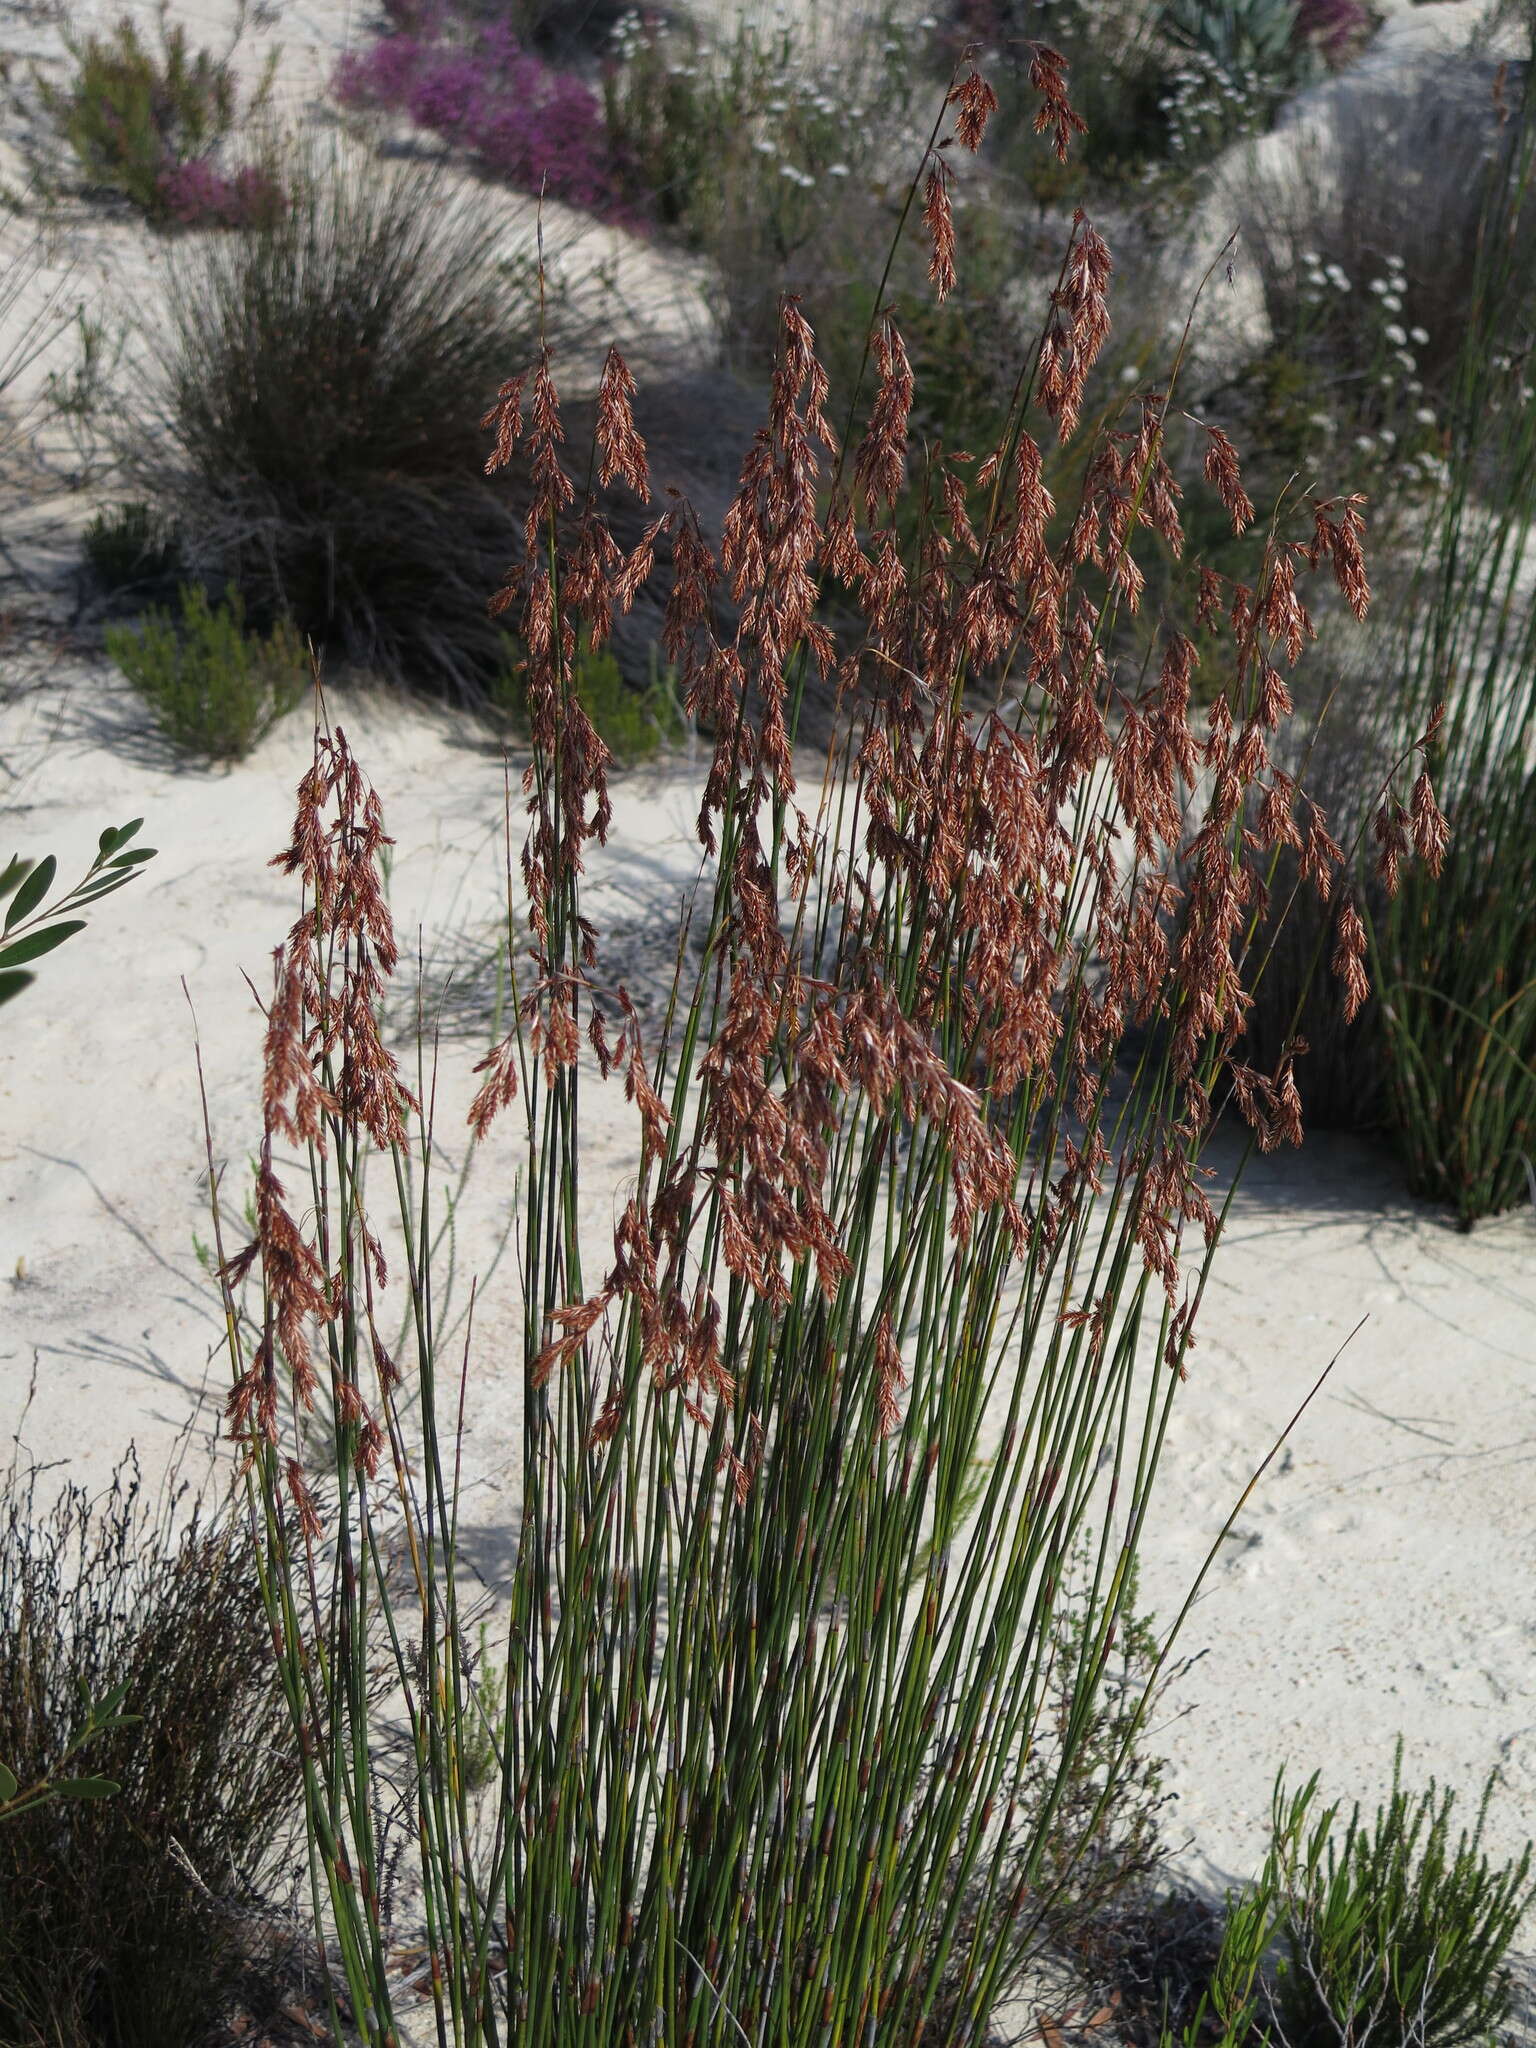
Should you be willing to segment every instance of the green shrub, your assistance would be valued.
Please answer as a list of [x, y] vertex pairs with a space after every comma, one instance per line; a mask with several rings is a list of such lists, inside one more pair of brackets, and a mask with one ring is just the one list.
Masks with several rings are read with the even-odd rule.
[[1274, 1817], [1278, 1923], [1285, 1951], [1275, 1995], [1276, 2016], [1288, 2048], [1461, 2048], [1489, 2040], [1509, 2010], [1511, 1986], [1505, 1960], [1521, 1917], [1536, 1895], [1529, 1879], [1533, 1851], [1496, 1868], [1480, 1846], [1497, 1773], [1489, 1777], [1473, 1829], [1451, 1839], [1454, 1793], [1430, 1787], [1415, 1801], [1401, 1784], [1402, 1742], [1398, 1739], [1390, 1798], [1367, 1827], [1356, 1806], [1339, 1841], [1336, 1805], [1310, 1819], [1318, 1778], [1287, 1800], [1277, 1788]]
[[[689, 728], [670, 674], [660, 668], [653, 651], [649, 686], [637, 689], [625, 681], [617, 658], [609, 646], [596, 651], [584, 645], [578, 649], [572, 672], [573, 690], [605, 744], [619, 763], [629, 766], [685, 739]], [[491, 700], [496, 708], [511, 715], [520, 726], [526, 724], [522, 682], [523, 666], [514, 647], [494, 687]]]
[[518, 509], [483, 480], [484, 442], [477, 423], [502, 383], [537, 351], [539, 294], [533, 265], [509, 266], [499, 255], [506, 224], [474, 197], [450, 189], [432, 171], [371, 163], [305, 165], [284, 178], [292, 197], [284, 218], [257, 232], [208, 239], [173, 258], [164, 376], [150, 404], [164, 432], [135, 434], [125, 456], [137, 492], [183, 534], [190, 568], [238, 587], [255, 616], [285, 617], [329, 655], [365, 665], [392, 679], [462, 698], [484, 699], [502, 663], [502, 633], [485, 609], [513, 549]]
[[82, 545], [86, 562], [101, 590], [113, 594], [159, 583], [176, 574], [182, 557], [178, 538], [148, 503], [136, 499], [96, 514], [85, 529]]
[[230, 53], [219, 58], [205, 49], [191, 50], [184, 25], [169, 23], [161, 13], [158, 52], [147, 46], [132, 19], [125, 16], [111, 33], [69, 45], [77, 73], [67, 89], [41, 81], [44, 102], [91, 188], [121, 193], [155, 219], [168, 218], [167, 178], [182, 166], [202, 160], [226, 138], [239, 119], [254, 116], [269, 99], [274, 69], [271, 63], [242, 113]]
[[1480, 1847], [1497, 1772], [1489, 1776], [1473, 1828], [1451, 1840], [1454, 1794], [1431, 1784], [1415, 1801], [1401, 1786], [1402, 1738], [1395, 1752], [1391, 1795], [1367, 1826], [1357, 1805], [1340, 1833], [1338, 1804], [1315, 1812], [1318, 1776], [1288, 1796], [1281, 1776], [1274, 1793], [1270, 1847], [1258, 1878], [1227, 1904], [1220, 1946], [1204, 1963], [1205, 1989], [1194, 2011], [1163, 2027], [1163, 2048], [1248, 2048], [1256, 2040], [1290, 2048], [1466, 2048], [1493, 2040], [1510, 2009], [1513, 1986], [1506, 1959], [1521, 1919], [1536, 1898], [1530, 1843], [1518, 1858], [1495, 1867]]
[[238, 1962], [240, 1921], [287, 1847], [297, 1793], [297, 1754], [275, 1678], [251, 1539], [244, 1528], [170, 1496], [146, 1505], [130, 1464], [98, 1499], [71, 1485], [45, 1506], [33, 1474], [10, 1472], [0, 1499], [0, 1753], [23, 1785], [54, 1775], [80, 1730], [84, 1701], [119, 1701], [126, 1717], [95, 1734], [81, 1764], [116, 1789], [111, 1796], [62, 1800], [11, 1815], [0, 1827], [0, 2039], [33, 2048], [177, 2048], [210, 2023]]
[[156, 607], [147, 612], [138, 625], [107, 628], [107, 652], [151, 707], [163, 732], [175, 745], [216, 761], [242, 758], [303, 695], [310, 670], [303, 643], [291, 625], [281, 621], [264, 640], [244, 630], [244, 606], [237, 592], [214, 609], [201, 586], [183, 585], [178, 615]]

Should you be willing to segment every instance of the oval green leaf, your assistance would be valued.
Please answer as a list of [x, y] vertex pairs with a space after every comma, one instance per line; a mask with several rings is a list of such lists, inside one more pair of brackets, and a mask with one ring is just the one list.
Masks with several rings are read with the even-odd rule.
[[18, 1790], [18, 1781], [14, 1773], [4, 1764], [0, 1762], [0, 1803], [5, 1803], [14, 1798]]
[[25, 971], [0, 972], [0, 1006], [12, 1000], [35, 981], [35, 975]]
[[0, 970], [13, 968], [41, 957], [54, 949], [72, 935], [85, 928], [85, 920], [70, 920], [28, 935], [0, 949]]
[[49, 855], [39, 862], [21, 885], [6, 917], [4, 929], [6, 933], [38, 907], [51, 887], [57, 867], [56, 857]]
[[84, 1777], [62, 1780], [50, 1788], [55, 1796], [79, 1799], [101, 1799], [116, 1795], [121, 1789], [120, 1783], [102, 1777]]

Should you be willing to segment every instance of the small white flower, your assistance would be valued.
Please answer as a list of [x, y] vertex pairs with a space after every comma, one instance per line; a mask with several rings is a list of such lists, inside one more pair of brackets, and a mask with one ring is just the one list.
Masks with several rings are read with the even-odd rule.
[[1370, 281], [1369, 288], [1372, 293], [1381, 296], [1386, 295], [1392, 288], [1387, 278], [1377, 277]]
[[1131, 384], [1137, 381], [1140, 373], [1136, 365], [1127, 365], [1120, 371], [1120, 381], [1125, 384]]
[[1420, 326], [1416, 326], [1409, 330], [1411, 341], [1420, 346], [1427, 345], [1430, 339], [1428, 331]]
[[1396, 314], [1402, 310], [1403, 301], [1400, 296], [1395, 293], [1390, 293], [1382, 299], [1383, 310]]
[[1395, 352], [1395, 359], [1404, 370], [1411, 373], [1417, 368], [1416, 358], [1406, 348]]
[[1390, 450], [1395, 446], [1396, 440], [1395, 432], [1388, 428], [1381, 428], [1378, 437], [1380, 442], [1385, 449]]
[[1405, 346], [1408, 338], [1406, 331], [1399, 325], [1395, 323], [1388, 323], [1383, 330], [1385, 338], [1388, 342], [1399, 348]]
[[1314, 412], [1308, 419], [1308, 424], [1320, 431], [1327, 431], [1333, 426], [1332, 416], [1325, 412]]
[[1350, 289], [1350, 281], [1345, 273], [1338, 264], [1334, 263], [1325, 266], [1325, 275], [1337, 290], [1346, 291]]
[[1400, 255], [1392, 254], [1386, 258], [1388, 269], [1401, 272], [1405, 269], [1405, 261]]
[[1420, 407], [1415, 410], [1413, 417], [1418, 424], [1431, 427], [1437, 424], [1437, 416], [1433, 409], [1426, 407]]
[[850, 167], [844, 163], [838, 162], [827, 167], [827, 175], [831, 177], [844, 178], [850, 175]]
[[1373, 438], [1368, 435], [1361, 435], [1356, 437], [1355, 446], [1358, 451], [1363, 454], [1371, 454], [1375, 452], [1376, 444]]
[[777, 145], [771, 140], [764, 138], [760, 138], [752, 144], [753, 151], [768, 158], [776, 158], [778, 153]]

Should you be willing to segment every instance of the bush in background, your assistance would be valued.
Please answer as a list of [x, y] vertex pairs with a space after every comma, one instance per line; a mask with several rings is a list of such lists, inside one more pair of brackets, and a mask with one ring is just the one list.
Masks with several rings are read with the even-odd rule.
[[274, 71], [271, 63], [244, 108], [240, 107], [230, 57], [190, 48], [184, 25], [169, 23], [161, 14], [158, 52], [146, 44], [132, 19], [125, 16], [111, 33], [68, 45], [77, 73], [67, 89], [40, 80], [44, 102], [91, 188], [121, 193], [156, 221], [189, 225], [247, 225], [279, 201], [262, 173], [248, 170], [228, 177], [217, 169], [212, 155], [240, 120], [251, 120], [268, 102]]
[[[1536, 729], [1536, 608], [1531, 605], [1529, 547], [1536, 524], [1536, 409], [1527, 367], [1536, 326], [1532, 185], [1536, 121], [1528, 87], [1503, 110], [1473, 99], [1479, 73], [1470, 78], [1436, 68], [1421, 91], [1371, 87], [1356, 109], [1328, 113], [1332, 151], [1312, 186], [1299, 169], [1291, 216], [1261, 215], [1260, 264], [1273, 284], [1300, 238], [1300, 306], [1276, 297], [1275, 312], [1316, 321], [1301, 343], [1367, 431], [1357, 452], [1415, 495], [1395, 523], [1400, 558], [1383, 591], [1384, 619], [1364, 649], [1329, 621], [1347, 751], [1325, 742], [1313, 782], [1339, 838], [1355, 850], [1352, 909], [1370, 932], [1377, 997], [1358, 1014], [1316, 985], [1303, 1003], [1297, 989], [1306, 959], [1334, 948], [1336, 912], [1304, 910], [1278, 966], [1257, 989], [1249, 1039], [1260, 1057], [1298, 1030], [1311, 1048], [1297, 1079], [1313, 1112], [1385, 1124], [1415, 1192], [1450, 1206], [1463, 1226], [1528, 1198], [1536, 1125], [1536, 919], [1536, 787], [1529, 769]], [[1416, 871], [1396, 898], [1387, 893], [1413, 825], [1411, 800], [1375, 810], [1362, 803], [1360, 765], [1405, 760], [1443, 705], [1429, 757], [1451, 832], [1433, 895]], [[1385, 460], [1392, 406], [1422, 406], [1440, 451]], [[1336, 225], [1363, 269], [1330, 260], [1320, 227]], [[1335, 171], [1358, 179], [1347, 201], [1331, 182]]]
[[614, 31], [613, 61], [604, 81], [604, 112], [612, 155], [627, 203], [637, 216], [653, 219], [710, 260], [718, 279], [719, 309], [728, 361], [742, 371], [766, 375], [776, 343], [778, 297], [786, 290], [802, 295], [821, 335], [834, 320], [863, 337], [863, 323], [847, 307], [871, 286], [869, 250], [889, 239], [893, 196], [903, 188], [891, 157], [892, 138], [902, 138], [924, 80], [920, 44], [892, 12], [841, 15], [830, 25], [781, 18], [770, 24], [743, 18], [721, 36], [630, 12]]
[[82, 550], [86, 566], [102, 592], [109, 595], [156, 587], [177, 574], [182, 559], [179, 538], [147, 502], [133, 499], [95, 513], [82, 535]]
[[[1243, 216], [1243, 242], [1259, 268], [1272, 330], [1297, 348], [1326, 388], [1343, 375], [1365, 390], [1368, 410], [1386, 373], [1417, 380], [1431, 404], [1448, 394], [1468, 338], [1467, 317], [1483, 262], [1481, 226], [1521, 150], [1521, 121], [1501, 117], [1493, 98], [1494, 66], [1466, 56], [1417, 63], [1405, 73], [1326, 95], [1309, 115], [1304, 139], [1266, 170], [1252, 172], [1237, 197]], [[1520, 227], [1521, 267], [1536, 261], [1536, 233], [1528, 220]], [[1409, 368], [1393, 352], [1405, 349], [1415, 358]]]
[[183, 585], [177, 614], [152, 607], [136, 625], [107, 628], [106, 650], [152, 710], [162, 731], [176, 746], [216, 761], [237, 760], [249, 752], [281, 716], [302, 700], [310, 673], [303, 641], [287, 622], [279, 622], [264, 639], [245, 632], [243, 604], [237, 591], [215, 608], [201, 586]]
[[472, 32], [477, 25], [503, 24], [523, 46], [534, 48], [562, 65], [578, 65], [604, 53], [616, 23], [628, 10], [632, 0], [383, 0], [382, 13], [393, 31], [419, 36]]
[[83, 1701], [118, 1699], [129, 1719], [94, 1736], [87, 1759], [92, 1774], [118, 1788], [108, 1797], [58, 1801], [0, 1820], [0, 2037], [28, 2048], [163, 2048], [195, 2039], [215, 2015], [240, 1962], [240, 1927], [290, 1843], [300, 1767], [272, 1664], [271, 1645], [249, 1532], [179, 1497], [146, 1504], [130, 1465], [98, 1499], [71, 1485], [45, 1504], [34, 1473], [11, 1471], [0, 1504], [0, 1755], [24, 1785], [50, 1775], [80, 1727]]
[[459, 25], [439, 13], [427, 28], [401, 29], [341, 59], [331, 88], [344, 107], [403, 113], [414, 123], [466, 152], [487, 171], [520, 189], [600, 210], [612, 210], [618, 198], [617, 180], [606, 142], [601, 101], [581, 79], [557, 71], [521, 43], [505, 19]]
[[[650, 683], [644, 688], [632, 687], [624, 679], [619, 660], [610, 647], [595, 650], [584, 643], [577, 648], [572, 667], [572, 688], [603, 742], [620, 765], [632, 765], [684, 740], [690, 727], [677, 695], [673, 676], [662, 669], [652, 648]], [[509, 658], [491, 695], [494, 708], [510, 714], [520, 729], [527, 730], [527, 708], [524, 690], [527, 661], [509, 642]]]
[[502, 665], [502, 633], [485, 608], [513, 546], [516, 512], [481, 476], [485, 451], [478, 421], [502, 382], [537, 352], [541, 301], [534, 266], [502, 259], [502, 224], [478, 201], [423, 169], [362, 163], [308, 166], [289, 180], [293, 199], [283, 217], [255, 233], [214, 240], [174, 262], [156, 413], [125, 451], [136, 493], [181, 532], [190, 570], [238, 589], [255, 624], [284, 619], [325, 653], [430, 691], [483, 699]]

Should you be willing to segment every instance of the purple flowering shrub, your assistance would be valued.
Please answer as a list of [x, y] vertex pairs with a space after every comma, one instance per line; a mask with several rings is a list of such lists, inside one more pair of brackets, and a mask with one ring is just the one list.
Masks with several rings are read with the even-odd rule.
[[158, 189], [161, 206], [166, 216], [178, 226], [247, 229], [271, 226], [282, 214], [287, 204], [284, 192], [270, 173], [255, 166], [244, 166], [232, 175], [222, 171], [210, 157], [203, 156], [168, 165], [160, 174]]
[[504, 21], [490, 24], [465, 39], [451, 37], [440, 20], [384, 37], [365, 50], [345, 54], [333, 78], [333, 90], [342, 104], [405, 113], [413, 122], [474, 155], [487, 169], [523, 190], [547, 192], [582, 207], [611, 212], [617, 202], [617, 172], [608, 146], [602, 104], [580, 80], [559, 72], [523, 47]]
[[1342, 61], [1367, 34], [1372, 26], [1371, 10], [1360, 0], [1301, 0], [1295, 29], [1297, 37], [1311, 42], [1331, 62]]

